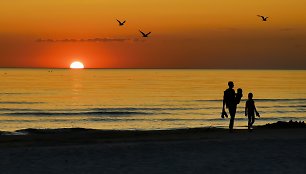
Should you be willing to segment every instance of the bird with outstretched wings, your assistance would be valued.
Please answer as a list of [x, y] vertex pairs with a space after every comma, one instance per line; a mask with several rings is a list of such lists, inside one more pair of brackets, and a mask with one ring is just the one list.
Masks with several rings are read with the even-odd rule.
[[145, 33], [140, 30], [139, 30], [143, 37], [148, 37], [148, 35], [152, 32]]

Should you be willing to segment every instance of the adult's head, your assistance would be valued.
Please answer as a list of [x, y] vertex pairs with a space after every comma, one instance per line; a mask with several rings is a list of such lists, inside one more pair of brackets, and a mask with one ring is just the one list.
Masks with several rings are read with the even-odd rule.
[[248, 99], [252, 99], [253, 98], [253, 94], [251, 93], [248, 94]]
[[234, 87], [234, 83], [231, 81], [229, 81], [228, 84], [229, 88], [233, 88]]

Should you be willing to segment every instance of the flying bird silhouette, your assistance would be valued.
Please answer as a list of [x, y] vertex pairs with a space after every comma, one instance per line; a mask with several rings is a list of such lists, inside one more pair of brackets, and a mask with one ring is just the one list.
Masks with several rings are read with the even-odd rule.
[[267, 21], [267, 18], [269, 18], [264, 16], [258, 15], [257, 16], [262, 18], [262, 21]]
[[148, 35], [152, 32], [146, 33], [145, 33], [140, 30], [139, 30], [143, 37], [148, 37]]
[[116, 18], [117, 22], [118, 20], [119, 26], [123, 26], [124, 25], [126, 21], [124, 21], [122, 22], [117, 19]]

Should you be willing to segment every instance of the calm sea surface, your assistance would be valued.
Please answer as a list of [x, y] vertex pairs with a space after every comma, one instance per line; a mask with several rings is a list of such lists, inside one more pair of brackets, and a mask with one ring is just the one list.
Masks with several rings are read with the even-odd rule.
[[237, 110], [235, 126], [241, 128], [247, 125], [247, 119], [244, 115], [244, 107], [248, 92], [253, 92], [256, 105], [262, 117], [256, 120], [255, 125], [260, 125], [281, 120], [286, 121], [293, 120], [306, 121], [306, 71], [252, 70], [105, 70], [35, 69], [0, 69], [0, 131], [12, 131], [27, 128], [63, 128], [78, 127], [111, 130], [129, 130], [133, 129], [144, 130], [171, 129], [193, 127], [227, 127], [229, 120], [220, 118], [222, 103], [223, 92], [227, 87], [227, 81], [232, 80], [235, 84], [235, 88], [242, 88], [244, 96]]

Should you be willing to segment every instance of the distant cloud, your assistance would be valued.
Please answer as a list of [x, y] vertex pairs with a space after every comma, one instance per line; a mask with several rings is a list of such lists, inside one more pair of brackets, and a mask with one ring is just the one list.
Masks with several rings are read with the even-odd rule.
[[233, 31], [238, 31], [239, 29], [240, 28], [230, 27], [222, 27], [224, 28], [219, 28], [220, 30]]
[[98, 42], [96, 43], [103, 42], [123, 42], [128, 41], [139, 42], [143, 41], [143, 39], [139, 39], [137, 38], [133, 39], [127, 38], [88, 38], [86, 39], [37, 39], [36, 42], [44, 43], [47, 42], [49, 43], [62, 42], [66, 43], [65, 42], [69, 43], [74, 42]]
[[131, 39], [121, 38], [90, 38], [86, 39], [38, 39], [35, 41], [40, 42], [121, 42], [128, 41]]
[[295, 28], [281, 28], [280, 31], [282, 31], [286, 32], [295, 30]]

